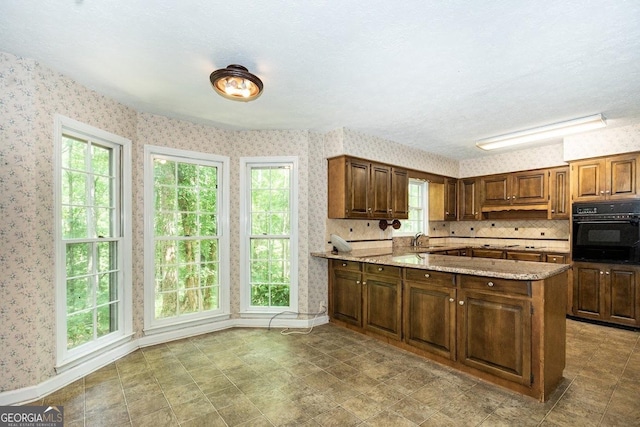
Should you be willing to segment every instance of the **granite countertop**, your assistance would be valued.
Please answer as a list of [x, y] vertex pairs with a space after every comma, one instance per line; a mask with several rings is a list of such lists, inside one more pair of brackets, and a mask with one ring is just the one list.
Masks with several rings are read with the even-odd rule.
[[511, 245], [490, 245], [456, 244], [442, 244], [438, 245], [431, 245], [417, 246], [403, 247], [396, 249], [396, 252], [403, 251], [410, 253], [420, 252], [419, 253], [451, 250], [464, 249], [490, 249], [523, 252], [537, 252], [560, 254], [569, 254], [569, 250], [558, 248], [552, 248], [545, 246]]
[[[571, 265], [526, 261], [483, 258], [430, 254], [423, 250], [429, 247], [425, 245], [422, 252], [416, 252], [418, 248], [402, 248], [394, 251], [390, 248], [368, 249], [354, 250], [348, 253], [341, 252], [335, 253], [328, 252], [312, 253], [312, 256], [317, 257], [395, 266], [471, 275], [517, 280], [542, 280], [568, 270]], [[401, 249], [408, 249], [413, 252], [403, 251]]]

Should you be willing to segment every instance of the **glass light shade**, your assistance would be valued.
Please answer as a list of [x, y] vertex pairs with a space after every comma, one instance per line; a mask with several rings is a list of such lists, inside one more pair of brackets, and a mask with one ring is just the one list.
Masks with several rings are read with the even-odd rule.
[[223, 69], [216, 70], [210, 76], [211, 83], [218, 94], [228, 99], [240, 101], [250, 101], [256, 98], [261, 94], [263, 87], [262, 81], [256, 76], [252, 74], [243, 66], [232, 64]]

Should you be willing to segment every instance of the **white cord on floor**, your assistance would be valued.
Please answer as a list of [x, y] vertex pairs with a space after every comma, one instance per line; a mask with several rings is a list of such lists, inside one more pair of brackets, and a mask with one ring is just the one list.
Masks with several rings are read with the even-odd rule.
[[305, 335], [311, 333], [315, 325], [315, 321], [319, 315], [326, 313], [326, 308], [323, 311], [315, 313], [302, 313], [290, 311], [284, 311], [276, 314], [270, 318], [268, 326], [269, 331], [271, 327], [271, 322], [279, 315], [287, 313], [299, 315], [314, 315], [311, 326], [308, 331], [290, 330], [290, 328], [286, 328], [281, 331], [281, 335], [301, 334]]

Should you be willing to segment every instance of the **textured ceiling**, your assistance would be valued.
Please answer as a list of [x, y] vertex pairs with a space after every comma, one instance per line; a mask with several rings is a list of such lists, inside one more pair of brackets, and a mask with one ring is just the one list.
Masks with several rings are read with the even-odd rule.
[[[190, 120], [226, 129], [304, 129], [323, 131], [344, 127], [457, 159], [475, 158], [486, 153], [474, 147], [474, 140], [602, 112], [612, 127], [640, 122], [640, 1], [542, 0], [449, 1], [329, 0], [290, 1], [276, 0], [154, 0], [3, 0], [0, 4], [0, 51], [38, 60], [86, 86], [138, 110]], [[261, 98], [249, 103], [232, 102], [219, 96], [210, 88], [209, 73], [230, 64], [243, 64], [262, 79], [266, 88]]]

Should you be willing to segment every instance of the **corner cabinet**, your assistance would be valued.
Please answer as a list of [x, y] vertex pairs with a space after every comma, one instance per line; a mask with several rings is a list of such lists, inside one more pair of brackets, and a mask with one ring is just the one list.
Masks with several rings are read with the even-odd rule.
[[634, 198], [638, 197], [638, 186], [640, 177], [637, 169], [640, 157], [639, 153], [626, 154], [571, 162], [571, 187], [572, 202], [617, 200]]
[[408, 171], [389, 165], [367, 161], [367, 160], [342, 156], [328, 159], [328, 218], [375, 219], [408, 219]]

